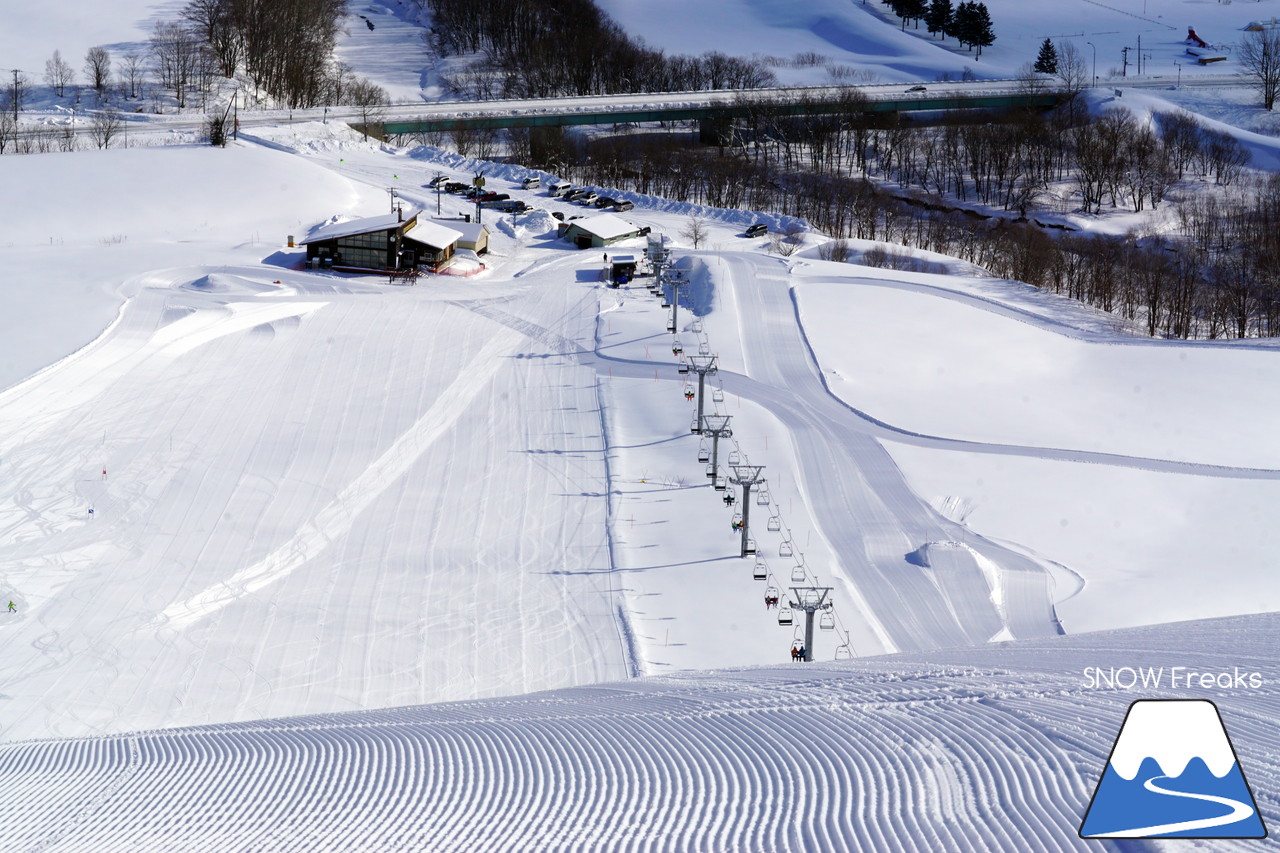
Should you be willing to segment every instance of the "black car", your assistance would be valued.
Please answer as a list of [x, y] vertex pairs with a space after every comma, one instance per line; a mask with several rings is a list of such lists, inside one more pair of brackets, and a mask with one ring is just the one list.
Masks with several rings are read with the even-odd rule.
[[601, 196], [594, 201], [594, 206], [598, 208], [604, 208], [613, 206], [615, 204], [615, 200], [611, 198], [603, 196]]
[[745, 231], [745, 236], [749, 238], [753, 238], [765, 235], [769, 230], [767, 225], [763, 223], [757, 223], [748, 227]]

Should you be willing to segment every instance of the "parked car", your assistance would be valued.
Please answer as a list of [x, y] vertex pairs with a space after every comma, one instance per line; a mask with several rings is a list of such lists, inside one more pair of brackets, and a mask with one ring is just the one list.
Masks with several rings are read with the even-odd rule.
[[745, 231], [745, 236], [749, 238], [753, 238], [762, 236], [768, 233], [769, 230], [767, 225], [763, 223], [757, 223], [748, 227]]
[[593, 191], [588, 191], [577, 200], [584, 206], [589, 206], [594, 204], [599, 199], [599, 195]]
[[614, 199], [604, 196], [600, 196], [595, 200], [594, 205], [598, 208], [605, 208], [613, 206], [616, 203]]
[[522, 213], [531, 209], [526, 203], [520, 200], [512, 199], [506, 199], [487, 203], [483, 206], [489, 207], [507, 213]]
[[441, 175], [433, 178], [425, 185], [429, 188], [437, 188], [447, 184], [449, 180], [447, 176]]
[[634, 209], [634, 204], [628, 200], [620, 200], [614, 202], [613, 205], [615, 211], [628, 211]]
[[565, 217], [564, 213], [559, 211], [552, 211], [551, 216], [558, 221], [564, 221]]
[[923, 93], [927, 91], [926, 86], [922, 85], [916, 85], [911, 87], [906, 90], [907, 93]]
[[445, 191], [451, 193], [458, 193], [462, 192], [468, 188], [467, 184], [459, 182], [447, 182], [444, 186]]
[[548, 195], [555, 197], [563, 197], [573, 190], [572, 184], [560, 182], [549, 185], [548, 190]]
[[588, 192], [588, 190], [580, 188], [570, 190], [564, 197], [566, 201], [575, 202], [584, 197]]
[[521, 183], [521, 188], [526, 190], [535, 189], [540, 187], [540, 177], [527, 177]]

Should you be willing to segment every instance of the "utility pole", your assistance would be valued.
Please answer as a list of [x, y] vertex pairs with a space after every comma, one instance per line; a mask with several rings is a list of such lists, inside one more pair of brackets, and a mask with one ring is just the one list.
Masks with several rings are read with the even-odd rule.
[[1127, 55], [1130, 48], [1126, 46], [1122, 48], [1122, 77], [1127, 77], [1127, 63], [1128, 65]]
[[1092, 77], [1093, 79], [1092, 84], [1095, 88], [1098, 82], [1097, 71], [1097, 58], [1096, 45], [1088, 41], [1085, 43], [1092, 48], [1093, 56], [1093, 73]]
[[702, 418], [701, 425], [701, 434], [708, 435], [712, 438], [712, 453], [708, 476], [714, 481], [718, 474], [718, 447], [719, 439], [732, 437], [733, 433], [730, 427], [731, 415], [707, 415]]
[[741, 545], [740, 556], [745, 558], [756, 550], [748, 547], [749, 537], [749, 519], [751, 490], [752, 486], [765, 483], [760, 474], [764, 466], [737, 465], [733, 467], [734, 474], [730, 481], [743, 487], [742, 508], [743, 519], [741, 530]]
[[694, 355], [688, 357], [689, 368], [698, 374], [697, 415], [693, 432], [697, 435], [701, 433], [703, 421], [705, 379], [706, 375], [717, 373], [717, 355]]
[[12, 69], [13, 79], [12, 96], [13, 116], [16, 125], [19, 118], [19, 114], [21, 95], [20, 81], [21, 69]]
[[678, 329], [678, 299], [679, 289], [682, 278], [679, 271], [671, 270], [672, 300], [672, 312], [668, 327], [668, 331], [675, 333]]
[[788, 602], [793, 609], [803, 610], [805, 614], [805, 621], [804, 660], [810, 663], [813, 659], [814, 613], [818, 611], [829, 611], [833, 605], [825, 600], [832, 589], [828, 587], [790, 587], [796, 600]]
[[444, 174], [440, 171], [436, 171], [434, 177], [436, 181], [437, 207], [437, 216], [441, 216], [441, 199], [443, 184], [438, 181]]

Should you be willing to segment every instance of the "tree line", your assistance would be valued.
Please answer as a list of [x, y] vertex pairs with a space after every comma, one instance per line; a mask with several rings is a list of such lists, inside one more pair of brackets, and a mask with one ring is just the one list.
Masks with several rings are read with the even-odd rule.
[[[576, 143], [565, 136], [558, 145], [530, 147], [526, 131], [513, 135], [512, 152], [520, 161], [552, 169], [575, 183], [614, 188], [713, 207], [767, 210], [803, 219], [827, 234], [916, 248], [962, 258], [1000, 277], [1015, 279], [1093, 305], [1154, 336], [1178, 338], [1226, 338], [1280, 335], [1280, 175], [1258, 180], [1242, 173], [1241, 150], [1186, 114], [1164, 114], [1150, 136], [1128, 119], [1109, 116], [1091, 123], [1067, 111], [1044, 118], [1022, 115], [1004, 123], [985, 121], [926, 128], [876, 127], [862, 119], [833, 132], [830, 118], [798, 119], [772, 116], [770, 129], [757, 128], [759, 145], [742, 143], [752, 137], [750, 117], [738, 122], [735, 145], [708, 149], [666, 134], [624, 134]], [[1093, 235], [1039, 225], [1025, 194], [1019, 196], [1010, 165], [1028, 153], [1043, 177], [1074, 185], [1077, 199], [1106, 205], [1162, 203], [1179, 176], [1208, 185], [1179, 199], [1170, 232]], [[917, 172], [944, 148], [960, 175], [925, 189], [892, 179]], [[917, 268], [919, 261], [884, 247], [861, 258], [864, 263]], [[1161, 156], [1160, 171], [1169, 181], [1154, 202], [1142, 177], [1152, 164], [1152, 149]], [[1006, 216], [967, 209], [956, 203], [958, 187], [973, 201], [1008, 210]], [[1120, 170], [1096, 176], [1096, 152], [1103, 144]], [[824, 250], [839, 260], [857, 256], [837, 238]], [[1002, 145], [1022, 154], [999, 154]], [[858, 168], [834, 168], [838, 160]], [[1091, 139], [1082, 153], [1079, 139]]]
[[420, 0], [431, 12], [434, 27], [429, 35], [435, 48], [445, 54], [484, 54], [484, 61], [451, 76], [449, 82], [455, 93], [469, 98], [544, 97], [617, 93], [755, 88], [776, 85], [776, 77], [763, 62], [710, 51], [700, 56], [670, 55], [635, 42], [590, 0], [493, 0], [482, 4], [469, 0]]

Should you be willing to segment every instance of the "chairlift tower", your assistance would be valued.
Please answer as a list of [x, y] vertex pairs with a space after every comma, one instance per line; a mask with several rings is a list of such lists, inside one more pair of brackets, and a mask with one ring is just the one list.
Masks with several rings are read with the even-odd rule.
[[693, 432], [701, 434], [703, 420], [705, 376], [717, 374], [717, 355], [699, 355], [687, 356], [689, 368], [698, 374], [697, 405], [697, 416], [695, 423], [698, 428]]
[[751, 503], [750, 496], [752, 486], [765, 483], [761, 475], [764, 466], [736, 465], [733, 468], [733, 477], [729, 480], [736, 485], [741, 485], [743, 489], [742, 506], [743, 523], [741, 529], [741, 547], [740, 556], [746, 558], [752, 551], [748, 548], [749, 536], [749, 516]]
[[788, 602], [793, 609], [805, 611], [805, 620], [804, 661], [813, 662], [814, 618], [815, 611], [827, 611], [832, 608], [832, 604], [826, 600], [832, 588], [828, 587], [790, 587], [794, 600]]
[[679, 289], [682, 282], [682, 276], [678, 270], [672, 270], [669, 278], [672, 289], [672, 296], [671, 305], [672, 311], [668, 326], [668, 331], [674, 333], [678, 332], [678, 307]]
[[700, 425], [701, 434], [712, 437], [712, 448], [711, 461], [708, 467], [709, 475], [713, 482], [718, 475], [718, 445], [720, 438], [731, 438], [733, 433], [730, 427], [731, 415], [707, 415], [702, 417]]

